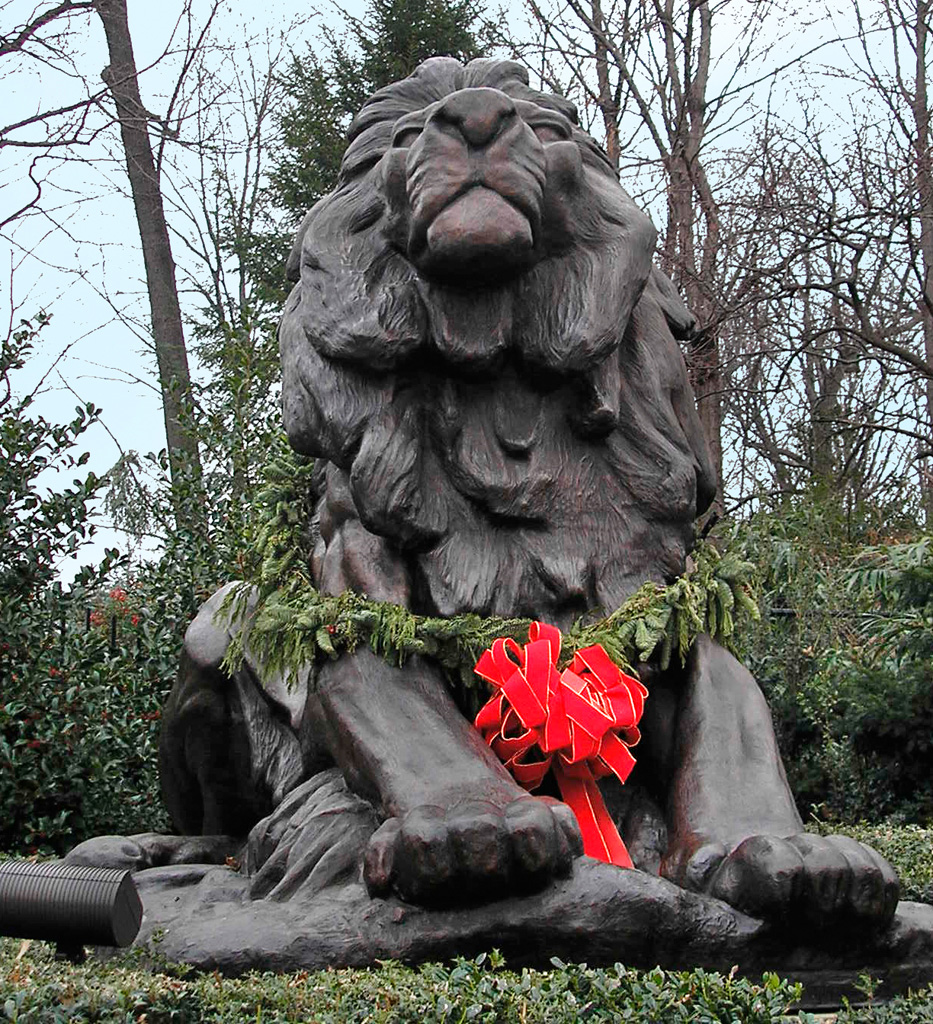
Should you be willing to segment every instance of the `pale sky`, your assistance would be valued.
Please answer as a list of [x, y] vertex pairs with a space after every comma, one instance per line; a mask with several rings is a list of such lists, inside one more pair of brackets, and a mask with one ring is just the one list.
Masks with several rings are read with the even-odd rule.
[[[28, 367], [13, 382], [21, 394], [46, 377], [35, 408], [55, 423], [71, 419], [79, 397], [103, 408], [102, 422], [83, 437], [91, 456], [89, 468], [101, 475], [117, 460], [120, 448], [146, 453], [165, 447], [165, 435], [153, 357], [144, 342], [148, 311], [138, 234], [115, 128], [109, 128], [93, 146], [80, 148], [75, 159], [52, 169], [43, 191], [43, 215], [27, 216], [0, 233], [0, 318], [3, 326], [44, 309], [54, 317]], [[102, 87], [100, 72], [108, 63], [101, 25], [95, 16], [74, 20], [79, 28], [67, 43], [75, 58], [72, 74], [54, 73], [47, 65], [5, 74], [5, 123], [81, 98], [83, 75], [93, 91]], [[130, 27], [141, 78], [142, 101], [153, 114], [163, 114], [178, 69], [178, 57], [166, 56], [182, 6], [181, 0], [129, 0]], [[247, 37], [278, 36], [296, 17], [296, 4], [276, 0], [250, 6], [249, 16], [235, 2], [226, 2], [215, 19], [212, 34], [217, 41], [242, 47]], [[33, 152], [10, 147], [0, 151], [0, 221], [32, 196], [26, 174]], [[68, 579], [81, 563], [93, 561], [107, 544], [126, 549], [124, 538], [106, 529], [77, 561], [61, 568]], [[27, 19], [35, 4], [15, 0], [0, 4], [4, 30]], [[305, 8], [305, 25], [290, 31], [287, 44], [300, 50], [322, 21]], [[193, 0], [196, 25], [202, 24], [209, 8], [207, 0]], [[184, 248], [173, 238], [175, 261], [184, 263]]]
[[[29, 216], [0, 232], [0, 317], [4, 323], [45, 309], [54, 316], [39, 350], [16, 383], [22, 393], [48, 373], [37, 408], [56, 423], [70, 419], [78, 396], [103, 408], [103, 422], [84, 437], [92, 456], [89, 467], [101, 475], [116, 461], [120, 448], [145, 453], [165, 447], [164, 428], [153, 360], [144, 343], [148, 313], [138, 235], [115, 128], [108, 128], [97, 141], [51, 171], [42, 200], [44, 215]], [[78, 29], [66, 44], [74, 59], [73, 68], [55, 72], [46, 64], [10, 71], [0, 66], [6, 122], [80, 98], [83, 78], [92, 90], [101, 89], [100, 72], [107, 62], [102, 29], [96, 16], [74, 19]], [[163, 114], [178, 70], [178, 55], [165, 56], [182, 9], [182, 0], [129, 0], [130, 25], [139, 69], [143, 102], [155, 114]], [[218, 44], [234, 46], [241, 57], [247, 40], [268, 36], [273, 47], [281, 45], [277, 38], [299, 15], [305, 24], [288, 30], [287, 44], [300, 50], [325, 20], [335, 21], [334, 6], [322, 4], [323, 15], [285, 0], [246, 5], [227, 0], [216, 17], [211, 36]], [[32, 195], [25, 175], [33, 150], [0, 149], [0, 222]], [[28, 18], [35, 5], [31, 0], [0, 0], [0, 26], [4, 30]], [[83, 552], [79, 562], [94, 561], [105, 544], [126, 548], [123, 539], [103, 530], [97, 543]], [[818, 41], [819, 35], [813, 27], [805, 34], [789, 33], [788, 39], [805, 50]], [[192, 0], [196, 26], [202, 24], [210, 7], [209, 0]], [[176, 261], [183, 266], [187, 257], [177, 239], [173, 243]], [[362, 13], [362, 0], [344, 5], [354, 14]], [[73, 574], [75, 565], [62, 568], [66, 579]]]

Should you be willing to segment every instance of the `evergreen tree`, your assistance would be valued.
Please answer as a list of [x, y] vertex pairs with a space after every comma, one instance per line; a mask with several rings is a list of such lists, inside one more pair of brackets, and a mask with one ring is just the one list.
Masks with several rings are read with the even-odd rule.
[[280, 81], [287, 97], [278, 119], [278, 146], [269, 163], [266, 199], [270, 213], [269, 227], [253, 234], [238, 256], [258, 285], [263, 299], [271, 308], [280, 309], [287, 293], [283, 267], [296, 229], [302, 217], [316, 202], [335, 187], [350, 122], [365, 100], [376, 90], [411, 73], [423, 60], [436, 55], [447, 55], [465, 61], [487, 54], [492, 47], [493, 25], [473, 0], [370, 0], [362, 19], [346, 16], [344, 31], [325, 30], [322, 40], [293, 55]]
[[302, 55], [293, 55], [284, 83], [289, 101], [280, 118], [282, 150], [271, 169], [269, 194], [274, 206], [290, 216], [291, 226], [296, 227], [304, 213], [336, 184], [348, 126], [364, 101], [376, 90], [410, 74], [423, 60], [436, 55], [450, 55], [464, 62], [487, 53], [490, 47], [491, 26], [472, 0], [370, 0], [363, 20], [347, 17], [347, 27], [341, 38], [331, 31], [323, 36], [330, 52], [322, 59], [310, 44]]

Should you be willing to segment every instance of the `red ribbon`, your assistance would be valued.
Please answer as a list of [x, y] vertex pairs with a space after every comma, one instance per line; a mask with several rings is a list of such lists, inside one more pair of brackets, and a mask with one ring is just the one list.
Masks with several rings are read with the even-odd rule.
[[562, 796], [579, 821], [586, 855], [623, 867], [634, 866], [605, 806], [595, 780], [613, 773], [624, 784], [636, 761], [629, 749], [640, 741], [639, 723], [648, 691], [638, 680], [623, 673], [599, 644], [577, 651], [570, 667], [559, 673], [557, 668], [562, 638], [558, 628], [534, 621], [529, 630], [529, 642], [523, 647], [511, 638], [499, 638], [481, 657], [473, 670], [498, 691], [477, 714], [475, 725], [521, 786], [530, 791], [538, 787], [549, 770], [554, 772]]

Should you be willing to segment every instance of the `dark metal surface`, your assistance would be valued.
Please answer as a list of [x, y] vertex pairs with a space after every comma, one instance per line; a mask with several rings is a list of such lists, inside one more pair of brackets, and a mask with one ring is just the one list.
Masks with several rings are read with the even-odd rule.
[[[709, 506], [715, 482], [679, 343], [696, 325], [666, 277], [651, 266], [656, 236], [563, 98], [534, 92], [518, 64], [436, 58], [368, 102], [352, 127], [339, 188], [308, 213], [289, 263], [295, 286], [280, 324], [284, 424], [294, 448], [321, 460], [310, 575], [323, 594], [350, 590], [424, 614], [525, 616], [565, 628], [590, 608], [610, 613], [645, 581], [667, 581], [683, 572], [697, 515]], [[439, 666], [424, 656], [391, 665], [364, 646], [285, 678], [249, 652], [233, 677], [223, 669], [224, 653], [251, 611], [225, 612], [223, 590], [203, 607], [187, 632], [182, 670], [164, 713], [160, 752], [163, 794], [179, 829], [200, 839], [151, 835], [90, 840], [68, 857], [134, 871], [147, 908], [144, 943], [159, 929], [159, 950], [170, 958], [233, 972], [442, 959], [498, 946], [514, 966], [562, 957], [597, 963], [778, 970], [838, 995], [867, 966], [875, 976], [913, 981], [933, 977], [933, 908], [900, 903], [895, 872], [876, 852], [845, 837], [806, 835], [784, 773], [767, 704], [750, 672], [708, 636], [698, 638], [685, 664], [637, 666], [649, 690], [636, 766], [622, 793], [604, 794], [639, 870], [628, 871], [580, 857], [578, 832], [566, 806], [523, 793], [452, 701]]]
[[58, 862], [39, 863], [14, 860], [0, 863], [0, 934], [51, 941], [67, 945], [78, 944], [128, 946], [137, 935], [142, 919], [142, 905], [129, 871], [75, 865]]
[[[291, 445], [324, 463], [311, 577], [323, 594], [350, 590], [428, 615], [478, 614], [536, 618], [564, 628], [589, 610], [615, 611], [644, 581], [667, 581], [683, 572], [698, 518], [714, 497], [715, 480], [679, 343], [697, 326], [668, 279], [651, 265], [657, 235], [562, 98], [533, 91], [522, 68], [506, 61], [434, 59], [369, 101], [351, 128], [339, 188], [308, 212], [289, 262], [295, 286], [280, 321], [283, 417]], [[248, 658], [232, 680], [221, 668], [232, 627], [207, 608], [188, 631], [182, 673], [162, 716], [162, 793], [181, 831], [245, 835], [258, 819], [287, 805], [290, 814], [264, 842], [275, 892], [293, 893], [312, 881], [323, 849], [344, 847], [326, 824], [289, 801], [295, 785], [329, 761], [381, 822], [362, 855], [363, 876], [373, 896], [393, 894], [419, 906], [491, 902], [496, 896], [543, 888], [567, 875], [580, 838], [565, 806], [530, 800], [490, 753], [450, 697], [443, 672], [429, 658], [411, 657], [397, 667], [361, 648], [309, 670], [303, 714], [284, 707], [267, 684], [268, 670]], [[880, 855], [844, 837], [806, 837], [781, 763], [769, 709], [753, 677], [724, 648], [701, 636], [685, 665], [639, 666], [649, 690], [635, 769], [625, 789], [645, 794], [636, 810], [626, 809], [622, 837], [639, 855], [636, 865], [776, 925], [882, 929], [892, 920], [899, 892], [895, 872]]]

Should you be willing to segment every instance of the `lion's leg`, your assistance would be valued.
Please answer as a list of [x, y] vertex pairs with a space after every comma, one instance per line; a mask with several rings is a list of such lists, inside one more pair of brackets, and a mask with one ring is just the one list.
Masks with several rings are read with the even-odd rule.
[[881, 924], [892, 916], [897, 902], [897, 880], [892, 868], [876, 852], [844, 837], [805, 836], [782, 765], [767, 705], [752, 675], [727, 652], [704, 635], [695, 644], [677, 717], [674, 758], [675, 766], [669, 795], [669, 846], [661, 868], [662, 874], [687, 888], [708, 892], [752, 914], [826, 924], [847, 918]]
[[802, 823], [786, 780], [767, 704], [751, 674], [724, 649], [704, 636], [698, 639], [692, 654], [676, 724], [676, 768], [671, 782], [669, 809], [670, 848], [681, 856], [708, 841], [734, 848], [745, 837], [762, 833], [786, 836], [802, 831]]
[[455, 705], [438, 670], [420, 658], [412, 658], [397, 669], [363, 648], [321, 668], [312, 705], [331, 752], [352, 787], [375, 803], [387, 819], [371, 840], [363, 869], [370, 890], [378, 894], [393, 887], [403, 896], [418, 903], [435, 900], [487, 900], [517, 887], [533, 887], [569, 870], [572, 858], [581, 848], [579, 833], [568, 807], [531, 797], [514, 782]]
[[237, 828], [250, 813], [242, 807], [246, 802], [238, 784], [237, 763], [249, 758], [233, 721], [230, 709], [231, 682], [217, 670], [202, 668], [184, 651], [178, 679], [164, 708], [160, 741], [160, 778], [162, 795], [176, 828], [184, 835], [236, 834]]
[[231, 677], [220, 667], [232, 633], [243, 625], [222, 609], [229, 586], [218, 592], [202, 607], [186, 634], [179, 676], [164, 708], [160, 741], [160, 772], [163, 797], [177, 828], [184, 834], [245, 836], [254, 822], [270, 812], [292, 788], [301, 782], [321, 759], [295, 720], [304, 706], [297, 693], [290, 693], [282, 676], [264, 672], [248, 658]]

